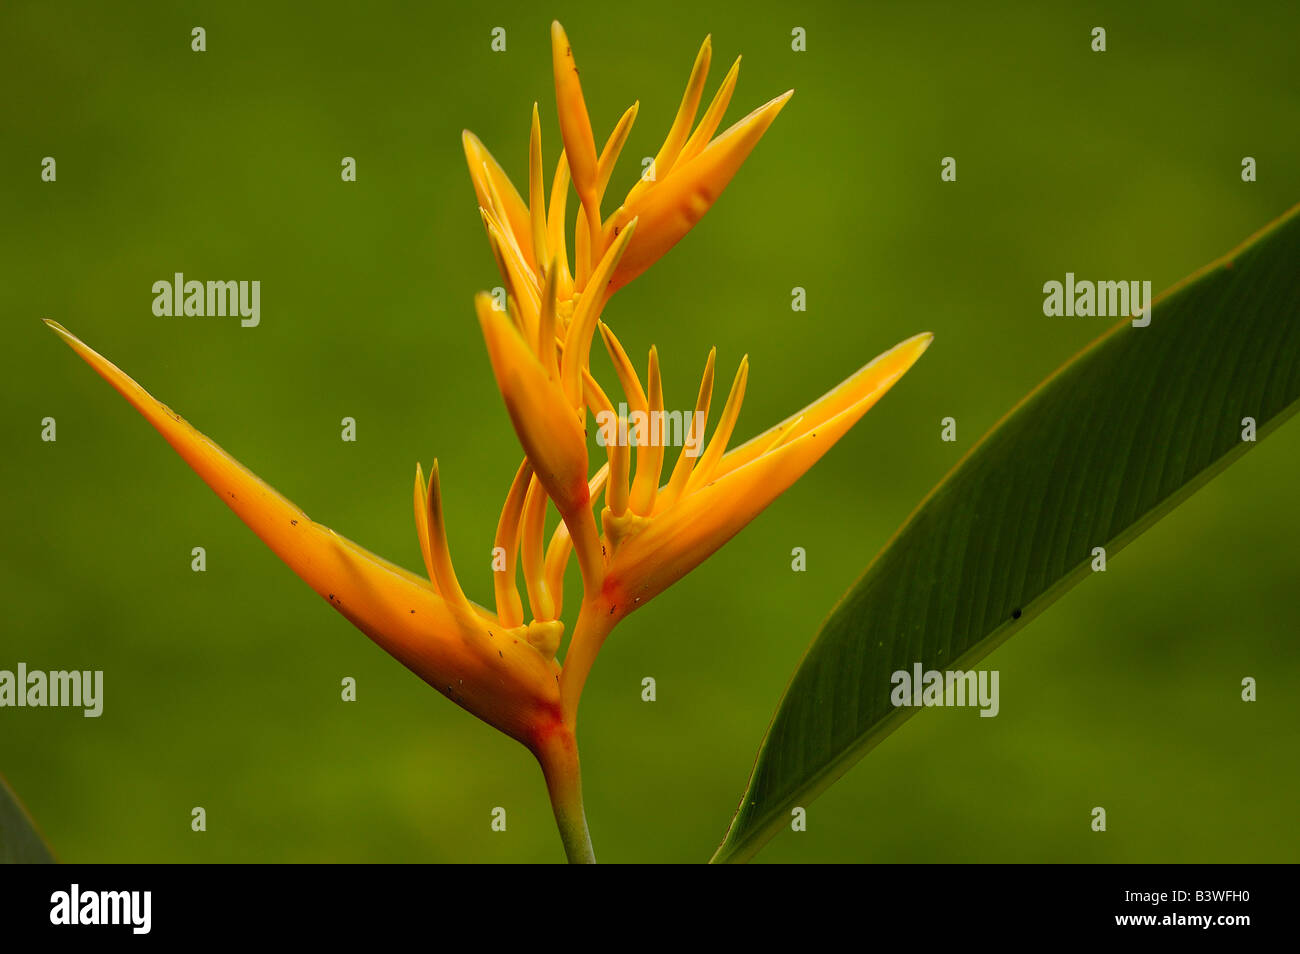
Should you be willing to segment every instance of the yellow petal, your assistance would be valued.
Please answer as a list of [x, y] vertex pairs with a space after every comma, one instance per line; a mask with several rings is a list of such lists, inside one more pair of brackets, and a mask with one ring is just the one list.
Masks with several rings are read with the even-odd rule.
[[576, 407], [580, 404], [582, 394], [581, 371], [589, 366], [590, 343], [609, 293], [607, 289], [609, 279], [616, 269], [638, 228], [638, 221], [633, 218], [613, 241], [593, 274], [591, 281], [579, 300], [565, 338], [561, 375], [565, 393]]
[[556, 618], [555, 605], [550, 593], [544, 570], [544, 558], [543, 540], [548, 499], [543, 486], [535, 476], [527, 492], [521, 527], [521, 563], [532, 614], [535, 619], [548, 622]]
[[500, 570], [495, 569], [495, 552], [493, 577], [498, 616], [503, 626], [512, 627], [522, 625], [524, 621], [522, 605], [517, 586], [516, 575], [516, 562], [519, 546], [520, 525], [527, 492], [534, 473], [526, 458], [520, 466], [513, 481], [502, 509], [494, 541], [494, 550], [499, 549], [504, 553], [504, 568]]
[[557, 324], [558, 262], [553, 259], [546, 271], [546, 279], [542, 294], [541, 309], [539, 318], [537, 354], [550, 380], [558, 382], [559, 378], [556, 332]]
[[630, 411], [646, 413], [647, 409], [647, 399], [634, 367], [624, 348], [610, 327], [603, 322], [599, 322], [598, 327], [603, 341], [629, 405]]
[[583, 373], [586, 402], [597, 416], [598, 434], [598, 443], [603, 443], [607, 450], [608, 480], [606, 494], [606, 505], [615, 516], [620, 516], [627, 510], [629, 499], [630, 448], [621, 440], [619, 416], [612, 403], [598, 383], [587, 369]]
[[588, 505], [587, 488], [587, 459], [585, 435], [576, 413], [507, 316], [495, 309], [490, 295], [481, 292], [476, 298], [476, 307], [495, 376], [517, 435], [538, 478], [563, 515], [577, 512]]
[[465, 129], [462, 134], [462, 141], [479, 206], [483, 208], [491, 208], [491, 192], [494, 188], [501, 199], [507, 225], [521, 248], [529, 260], [535, 260], [531, 236], [531, 223], [529, 209], [500, 165], [474, 134]]
[[421, 466], [417, 461], [413, 495], [415, 519], [418, 539], [423, 560], [430, 583], [435, 592], [439, 592], [429, 535], [427, 486]]
[[711, 36], [706, 36], [697, 55], [677, 113], [663, 144], [653, 160], [654, 180], [640, 179], [628, 196], [628, 201], [658, 181], [662, 181], [668, 177], [689, 135], [699, 106], [711, 61]]
[[618, 122], [603, 148], [598, 161], [598, 175], [597, 190], [598, 196], [603, 196], [616, 163], [629, 135], [639, 109], [639, 100], [626, 110]]
[[719, 125], [732, 96], [737, 81], [741, 58], [738, 56], [723, 81], [706, 111], [705, 115], [678, 156], [677, 163], [682, 166], [698, 155], [709, 143]]
[[630, 508], [636, 514], [647, 515], [652, 512], [659, 485], [662, 468], [665, 435], [663, 431], [663, 396], [657, 349], [652, 346], [649, 359], [646, 428], [638, 444], [636, 477], [631, 491]]
[[627, 202], [607, 226], [617, 228], [634, 217], [640, 220], [637, 240], [630, 245], [610, 283], [611, 294], [641, 274], [686, 235], [711, 207], [794, 91], [789, 91], [756, 110], [724, 132], [689, 162], [674, 168], [671, 175], [642, 192], [634, 201]]
[[533, 103], [532, 124], [530, 139], [529, 188], [529, 206], [531, 226], [532, 254], [531, 261], [536, 271], [541, 272], [545, 267], [550, 257], [547, 250], [546, 221], [547, 212], [541, 149], [540, 124], [537, 104]]
[[742, 358], [717, 426], [702, 457], [687, 482], [687, 491], [700, 486], [712, 479], [715, 470], [721, 461], [736, 424], [744, 398], [748, 372], [748, 355]]
[[580, 292], [585, 288], [590, 277], [592, 264], [592, 245], [590, 241], [590, 231], [584, 211], [586, 205], [580, 205], [578, 220], [580, 227], [575, 227], [574, 243], [575, 275], [574, 288]]
[[472, 611], [472, 607], [461, 587], [455, 573], [446, 534], [445, 515], [441, 500], [439, 465], [436, 458], [431, 471], [426, 499], [428, 511], [427, 526], [428, 540], [437, 590], [450, 602], [460, 606], [467, 611]]
[[[558, 116], [563, 140], [575, 188], [584, 208], [594, 243], [600, 236], [599, 201], [597, 197], [598, 161], [589, 115], [584, 100], [575, 59], [567, 35], [558, 21], [553, 21], [551, 34], [554, 83], [556, 90]], [[592, 245], [593, 257], [598, 257], [602, 250]]]
[[[656, 510], [660, 511], [672, 506], [685, 490], [702, 445], [711, 403], [716, 355], [716, 348], [711, 348], [698, 392], [697, 402], [688, 433], [688, 438], [679, 455], [668, 484], [656, 502]], [[693, 447], [695, 454], [688, 453]]]
[[566, 215], [569, 181], [569, 169], [567, 155], [562, 151], [552, 185], [548, 215], [548, 249], [553, 257], [558, 258], [560, 265], [560, 273], [557, 277], [557, 287], [559, 298], [566, 300], [572, 296], [574, 283], [569, 264], [566, 237]]
[[[598, 163], [598, 176], [596, 202], [600, 202], [604, 194], [614, 167], [628, 136], [639, 107], [639, 101], [625, 111], [602, 150]], [[581, 214], [575, 224], [575, 248], [579, 262], [583, 263], [579, 279], [575, 284], [580, 288], [585, 287], [592, 256], [588, 218]], [[609, 237], [603, 229], [601, 247], [607, 247]]]
[[528, 265], [522, 260], [519, 248], [504, 235], [499, 220], [488, 210], [481, 210], [491, 249], [505, 282], [509, 298], [518, 305], [511, 313], [531, 340], [536, 340], [539, 321], [540, 296], [535, 277]]

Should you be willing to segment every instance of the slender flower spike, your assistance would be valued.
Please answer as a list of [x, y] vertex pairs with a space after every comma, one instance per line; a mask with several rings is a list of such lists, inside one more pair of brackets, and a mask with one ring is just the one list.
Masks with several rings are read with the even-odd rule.
[[[366, 635], [455, 703], [529, 747], [541, 765], [566, 853], [571, 861], [594, 861], [583, 805], [576, 734], [578, 701], [599, 649], [616, 624], [708, 558], [818, 461], [921, 356], [932, 336], [916, 335], [882, 354], [821, 398], [748, 442], [732, 447], [750, 374], [744, 357], [706, 442], [715, 386], [716, 351], [707, 356], [693, 416], [670, 438], [658, 349], [650, 348], [644, 379], [603, 315], [610, 295], [666, 253], [710, 207], [791, 95], [783, 94], [714, 137], [736, 85], [739, 59], [733, 64], [697, 125], [713, 49], [706, 37], [652, 172], [604, 219], [600, 209], [614, 164], [627, 140], [638, 106], [630, 107], [597, 153], [571, 45], [558, 23], [551, 33], [557, 110], [563, 147], [547, 193], [539, 109], [533, 110], [526, 201], [478, 139], [466, 131], [462, 140], [484, 227], [507, 290], [505, 308], [484, 292], [474, 300], [492, 374], [525, 457], [510, 480], [493, 542], [493, 610], [472, 602], [452, 562], [438, 461], [428, 475], [416, 464], [412, 498], [424, 577], [399, 568], [316, 523], [92, 349], [53, 321], [49, 326], [153, 425], [192, 468], [289, 567]], [[572, 555], [577, 556], [583, 597], [567, 647], [563, 647], [565, 576]], [[598, 331], [624, 400], [592, 374], [590, 353]], [[587, 430], [593, 417], [607, 460], [591, 475]], [[571, 184], [580, 201], [569, 262], [566, 209]], [[547, 541], [547, 520], [552, 506], [561, 518]], [[683, 445], [669, 466], [668, 444]]]

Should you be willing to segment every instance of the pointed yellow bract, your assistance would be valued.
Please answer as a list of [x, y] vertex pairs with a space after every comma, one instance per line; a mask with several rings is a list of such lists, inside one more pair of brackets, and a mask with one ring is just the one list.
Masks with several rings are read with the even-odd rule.
[[[610, 556], [604, 592], [626, 612], [639, 607], [712, 554], [805, 473], [898, 381], [928, 347], [933, 337], [927, 333], [906, 340], [873, 361], [830, 394], [780, 426], [731, 453], [697, 465], [683, 494], [655, 511], [651, 519], [620, 541]], [[724, 433], [722, 422], [709, 451], [721, 446], [717, 438]], [[731, 396], [744, 392], [741, 374]], [[706, 463], [713, 474], [696, 481]]]
[[373, 554], [316, 522], [147, 392], [122, 371], [54, 321], [45, 322], [144, 417], [211, 488], [301, 579], [377, 644], [435, 688], [472, 713], [534, 749], [539, 743], [539, 735], [559, 717], [558, 666], [481, 608], [447, 601], [425, 580]]

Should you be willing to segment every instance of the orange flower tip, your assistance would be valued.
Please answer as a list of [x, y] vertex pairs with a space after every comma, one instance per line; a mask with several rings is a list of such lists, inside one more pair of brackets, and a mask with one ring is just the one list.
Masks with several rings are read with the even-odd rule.
[[45, 318], [41, 320], [81, 357], [89, 363], [103, 376], [112, 383], [113, 377], [101, 369], [101, 365], [106, 364], [127, 381], [132, 380], [122, 372], [111, 365], [106, 359], [58, 322], [52, 319]]
[[924, 332], [904, 340], [875, 358], [854, 375], [853, 379], [861, 378], [864, 382], [870, 380], [871, 369], [892, 366], [894, 370], [890, 379], [890, 384], [896, 381], [914, 365], [928, 348], [934, 339], [933, 333]]
[[905, 340], [890, 350], [906, 350], [914, 352], [917, 359], [926, 351], [935, 338], [933, 332], [923, 332]]
[[553, 20], [551, 26], [552, 51], [554, 60], [558, 62], [566, 56], [571, 58], [572, 54], [571, 47], [565, 30], [558, 20]]
[[745, 117], [732, 126], [723, 135], [739, 130], [745, 130], [755, 134], [754, 141], [765, 132], [775, 118], [794, 94], [794, 90], [790, 89], [755, 109]]
[[471, 165], [471, 173], [475, 164], [481, 164], [486, 150], [481, 140], [469, 129], [463, 129], [462, 134], [462, 146], [467, 158]]

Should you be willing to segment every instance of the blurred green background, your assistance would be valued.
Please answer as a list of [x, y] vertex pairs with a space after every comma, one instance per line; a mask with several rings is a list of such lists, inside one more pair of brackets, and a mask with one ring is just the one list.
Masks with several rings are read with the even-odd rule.
[[[490, 601], [490, 537], [519, 456], [472, 314], [472, 293], [497, 284], [458, 138], [471, 127], [523, 185], [531, 103], [540, 101], [548, 168], [558, 153], [547, 26], [559, 16], [573, 41], [599, 143], [633, 99], [642, 110], [610, 192], [621, 195], [666, 133], [700, 40], [711, 31], [716, 54], [706, 96], [742, 51], [741, 80], [726, 123], [791, 86], [797, 94], [714, 209], [687, 239], [612, 302], [606, 316], [633, 355], [659, 344], [669, 407], [689, 407], [710, 345], [726, 381], [744, 352], [753, 362], [739, 438], [762, 431], [907, 335], [931, 329], [938, 339], [921, 363], [825, 460], [718, 555], [621, 627], [604, 649], [584, 697], [580, 735], [596, 854], [604, 861], [704, 861], [722, 837], [779, 696], [824, 615], [925, 492], [1014, 401], [1100, 331], [1105, 321], [1042, 317], [1042, 283], [1064, 273], [1169, 284], [1222, 253], [1300, 199], [1300, 108], [1295, 5], [1089, 3], [1067, 12], [1037, 5], [746, 3], [663, 8], [623, 4], [353, 5], [6, 3], [0, 15], [0, 67], [7, 87], [0, 166], [3, 440], [0, 667], [104, 669], [106, 710], [0, 709], [0, 765], [64, 861], [557, 861], [562, 855], [539, 773], [525, 751], [430, 690], [314, 597], [39, 319], [60, 320], [323, 523], [408, 567], [421, 566], [409, 503], [413, 464], [440, 457], [453, 553], [470, 596]], [[1297, 609], [1299, 423], [1290, 422], [984, 663], [1001, 671], [1001, 715], [933, 709], [912, 720], [811, 807], [807, 833], [780, 835], [759, 858], [769, 861], [1294, 861], [1300, 858]], [[260, 279], [262, 323], [153, 316], [151, 283], [180, 271], [195, 279]], [[959, 442], [941, 443], [939, 421], [956, 416]], [[1108, 808], [1108, 832], [1089, 830], [1092, 806]], [[942, 156], [957, 158], [958, 182], [939, 181]], [[1245, 675], [1259, 680], [1258, 703], [1238, 699]], [[207, 548], [208, 572], [190, 572], [191, 547]], [[790, 572], [791, 547], [807, 548], [808, 572]], [[358, 679], [358, 702], [339, 701], [342, 677]], [[57, 183], [40, 182], [41, 157], [57, 158]], [[358, 182], [340, 181], [341, 157], [357, 158]], [[191, 807], [207, 809], [208, 832], [190, 832]], [[357, 443], [340, 441], [341, 417], [357, 418]], [[1090, 52], [1092, 27], [1107, 28], [1108, 52]], [[489, 830], [492, 807], [508, 809], [507, 833]], [[207, 29], [207, 53], [190, 51], [191, 27]], [[39, 440], [44, 416], [57, 418], [58, 443]], [[791, 312], [792, 287], [807, 288], [808, 312]], [[1240, 181], [1245, 155], [1258, 159], [1258, 182]], [[639, 699], [645, 675], [657, 678], [658, 702]], [[807, 52], [790, 50], [793, 27], [807, 29]], [[507, 52], [490, 51], [495, 26], [507, 29]]]

